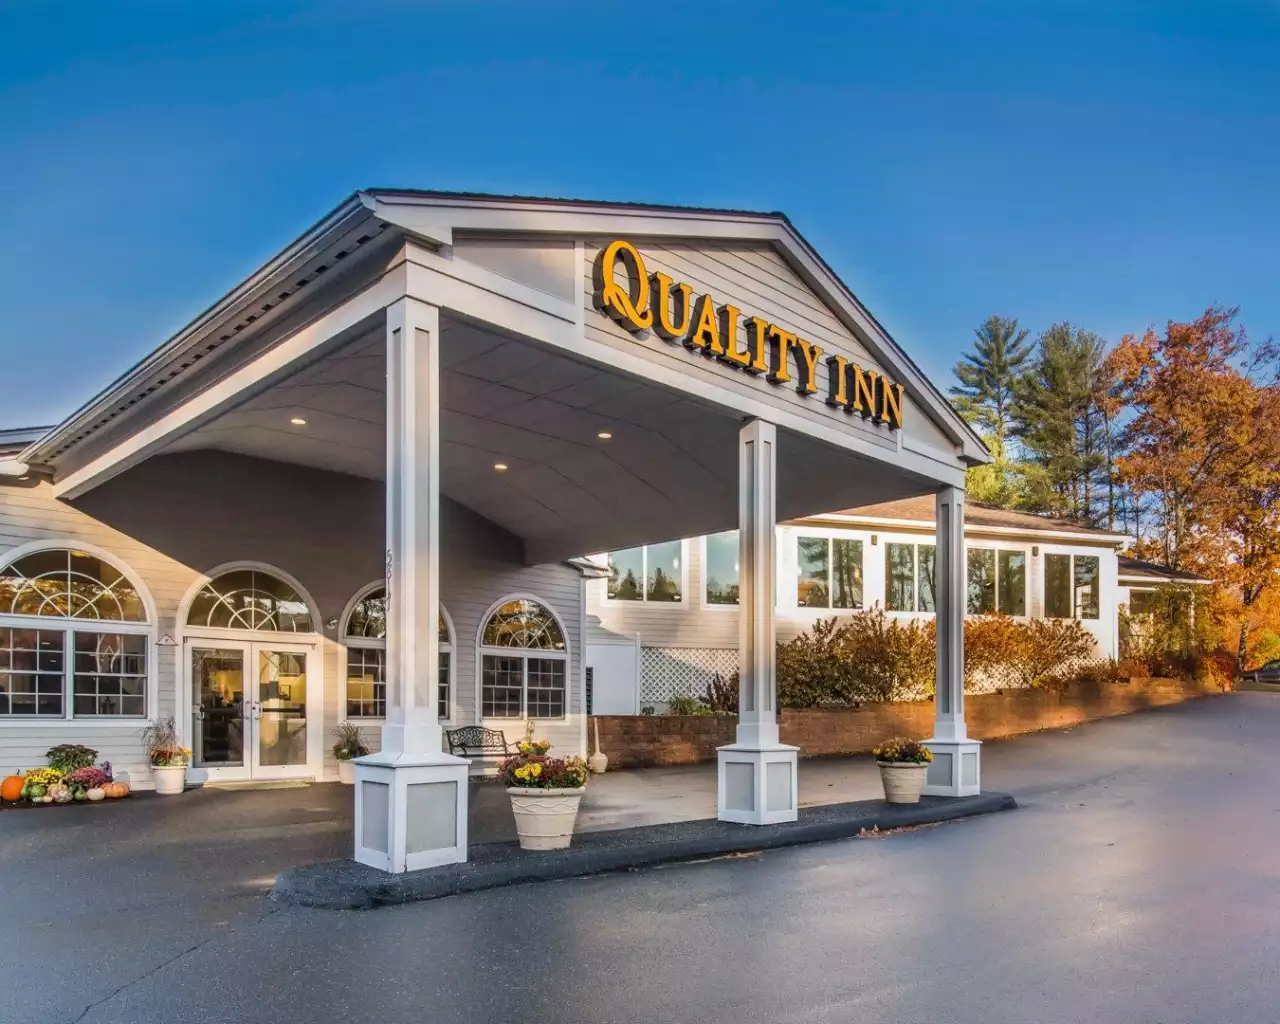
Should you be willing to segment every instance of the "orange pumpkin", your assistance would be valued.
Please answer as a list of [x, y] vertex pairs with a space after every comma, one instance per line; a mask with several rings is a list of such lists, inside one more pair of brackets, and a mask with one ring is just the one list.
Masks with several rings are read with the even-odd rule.
[[130, 791], [128, 785], [122, 782], [117, 782], [105, 783], [102, 787], [105, 797], [110, 799], [126, 797]]
[[7, 776], [0, 785], [0, 799], [9, 802], [13, 802], [19, 800], [26, 780], [21, 776]]

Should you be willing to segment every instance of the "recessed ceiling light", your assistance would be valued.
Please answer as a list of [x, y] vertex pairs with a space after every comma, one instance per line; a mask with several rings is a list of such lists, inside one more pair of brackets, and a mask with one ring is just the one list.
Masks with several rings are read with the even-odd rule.
[[290, 421], [291, 424], [297, 426], [305, 426], [307, 423], [307, 419], [300, 417], [293, 417]]
[[610, 440], [613, 436], [611, 432], [607, 431], [601, 431], [597, 433], [598, 439], [605, 440]]
[[494, 469], [499, 472], [503, 472], [508, 469], [508, 465], [504, 463], [499, 462], [494, 464]]

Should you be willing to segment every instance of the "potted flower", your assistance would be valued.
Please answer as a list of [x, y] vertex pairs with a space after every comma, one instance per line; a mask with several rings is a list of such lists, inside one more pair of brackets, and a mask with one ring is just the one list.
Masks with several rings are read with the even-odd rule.
[[171, 717], [147, 727], [143, 734], [144, 749], [155, 780], [155, 791], [163, 796], [180, 794], [185, 790], [186, 774], [191, 757], [191, 750], [180, 745], [175, 720]]
[[898, 737], [885, 742], [872, 750], [878, 765], [887, 802], [894, 804], [918, 804], [925, 781], [928, 765], [933, 759], [932, 751], [918, 740]]
[[519, 744], [519, 753], [506, 759], [499, 768], [499, 776], [505, 784], [510, 797], [521, 849], [544, 850], [567, 848], [570, 844], [580, 803], [587, 781], [587, 764], [581, 757], [553, 758], [547, 755], [551, 745], [546, 741], [527, 740]]
[[353, 759], [368, 754], [369, 750], [361, 740], [359, 727], [350, 722], [339, 724], [337, 728], [337, 741], [333, 747], [333, 753], [338, 762], [339, 780], [342, 784], [354, 785], [355, 777]]

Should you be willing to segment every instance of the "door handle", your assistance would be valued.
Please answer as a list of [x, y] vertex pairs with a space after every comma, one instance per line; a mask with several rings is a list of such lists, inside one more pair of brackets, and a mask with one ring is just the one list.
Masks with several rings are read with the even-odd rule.
[[203, 704], [197, 704], [194, 709], [194, 717], [196, 721], [201, 721], [205, 720], [205, 712]]

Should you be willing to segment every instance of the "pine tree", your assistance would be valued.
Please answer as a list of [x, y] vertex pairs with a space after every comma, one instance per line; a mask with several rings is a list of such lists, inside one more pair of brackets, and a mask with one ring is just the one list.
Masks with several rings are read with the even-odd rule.
[[998, 461], [1003, 463], [1009, 434], [1016, 383], [1023, 373], [1033, 350], [1026, 329], [1020, 329], [1016, 319], [992, 315], [975, 331], [974, 352], [964, 354], [953, 370], [960, 384], [949, 388], [957, 409], [993, 438]]
[[1111, 422], [1105, 399], [1108, 392], [1104, 342], [1096, 335], [1065, 322], [1053, 325], [1041, 335], [1034, 364], [1015, 384], [1012, 406], [1013, 434], [1018, 437], [1029, 462], [1040, 471], [1029, 476], [1027, 503], [1038, 510], [1057, 513], [1095, 526], [1111, 517], [1098, 503], [1111, 497], [1106, 485]]

